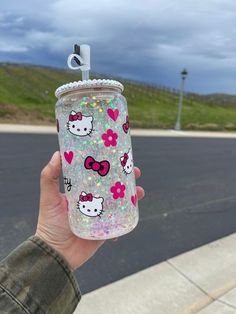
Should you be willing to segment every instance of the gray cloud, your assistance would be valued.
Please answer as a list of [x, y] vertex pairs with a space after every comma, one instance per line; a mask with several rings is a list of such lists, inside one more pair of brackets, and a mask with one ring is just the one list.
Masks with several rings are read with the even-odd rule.
[[75, 42], [91, 44], [92, 48], [92, 71], [130, 78], [169, 86], [178, 87], [179, 83], [179, 73], [184, 66], [189, 70], [189, 76], [187, 82], [187, 88], [192, 91], [205, 92], [224, 91], [234, 93], [235, 78], [234, 69], [236, 65], [236, 58], [234, 52], [236, 48], [236, 3], [229, 0], [200, 0], [194, 3], [187, 0], [155, 0], [142, 1], [138, 0], [109, 2], [107, 0], [80, 2], [73, 0], [55, 0], [48, 2], [44, 0], [31, 2], [27, 0], [22, 2], [12, 0], [1, 5], [0, 22], [0, 61], [23, 62], [65, 67], [67, 56], [71, 51]]

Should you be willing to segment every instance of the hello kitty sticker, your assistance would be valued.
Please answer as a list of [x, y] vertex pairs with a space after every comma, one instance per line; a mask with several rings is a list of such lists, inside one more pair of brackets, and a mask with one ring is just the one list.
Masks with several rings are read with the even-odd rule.
[[132, 171], [134, 167], [133, 159], [132, 154], [130, 148], [126, 154], [125, 152], [123, 156], [121, 156], [120, 161], [123, 168], [124, 173], [126, 174], [130, 174]]
[[67, 123], [67, 129], [70, 133], [74, 135], [83, 137], [86, 136], [90, 136], [93, 131], [93, 117], [91, 116], [85, 116], [80, 112], [71, 111], [69, 116], [69, 120]]
[[77, 203], [77, 207], [80, 211], [83, 214], [90, 217], [100, 217], [100, 219], [103, 212], [103, 205], [104, 199], [101, 197], [95, 197], [90, 193], [86, 194], [86, 192], [82, 192], [79, 198], [79, 202]]

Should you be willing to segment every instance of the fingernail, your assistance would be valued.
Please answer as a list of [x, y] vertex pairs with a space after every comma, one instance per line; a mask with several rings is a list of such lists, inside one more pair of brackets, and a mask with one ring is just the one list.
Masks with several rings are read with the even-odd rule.
[[52, 157], [50, 161], [50, 162], [54, 167], [57, 163], [57, 156], [58, 152], [55, 152]]

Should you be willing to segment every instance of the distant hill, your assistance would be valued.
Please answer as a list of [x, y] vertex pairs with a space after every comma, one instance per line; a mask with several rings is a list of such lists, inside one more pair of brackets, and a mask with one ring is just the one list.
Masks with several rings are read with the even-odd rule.
[[[54, 92], [57, 87], [68, 82], [81, 79], [80, 74], [64, 70], [46, 67], [2, 63], [0, 66], [0, 122], [26, 123], [33, 124], [50, 124], [54, 123], [54, 108], [56, 100]], [[133, 127], [156, 128], [173, 128], [175, 124], [178, 105], [179, 91], [163, 86], [155, 86], [148, 84], [135, 82], [118, 78], [124, 84], [125, 88], [124, 94], [128, 102], [130, 119]], [[185, 93], [182, 117], [182, 126], [184, 129], [217, 130], [236, 130], [236, 96], [232, 95], [219, 94], [201, 95], [193, 93]], [[97, 78], [100, 76], [95, 74], [90, 78]]]
[[215, 105], [236, 107], [236, 95], [233, 95], [221, 93], [214, 93], [205, 95], [201, 95], [193, 93], [187, 93], [187, 97], [191, 98], [195, 98], [197, 101], [204, 102], [209, 104], [213, 104]]

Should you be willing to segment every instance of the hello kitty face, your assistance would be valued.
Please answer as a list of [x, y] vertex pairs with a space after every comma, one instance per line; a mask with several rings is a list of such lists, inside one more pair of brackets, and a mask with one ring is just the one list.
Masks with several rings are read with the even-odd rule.
[[103, 205], [104, 199], [101, 197], [95, 197], [90, 193], [86, 194], [85, 192], [82, 192], [80, 196], [79, 201], [77, 204], [77, 208], [81, 211], [80, 212], [87, 216], [91, 217], [95, 217], [99, 216], [101, 219], [101, 215], [103, 212]]
[[67, 128], [71, 134], [78, 136], [86, 136], [91, 134], [93, 130], [93, 117], [91, 116], [85, 116], [80, 112], [71, 111], [69, 116], [69, 120], [67, 123]]
[[123, 155], [120, 159], [121, 164], [123, 168], [123, 170], [126, 174], [130, 174], [132, 172], [133, 168], [134, 167], [132, 154], [130, 148], [129, 151]]

